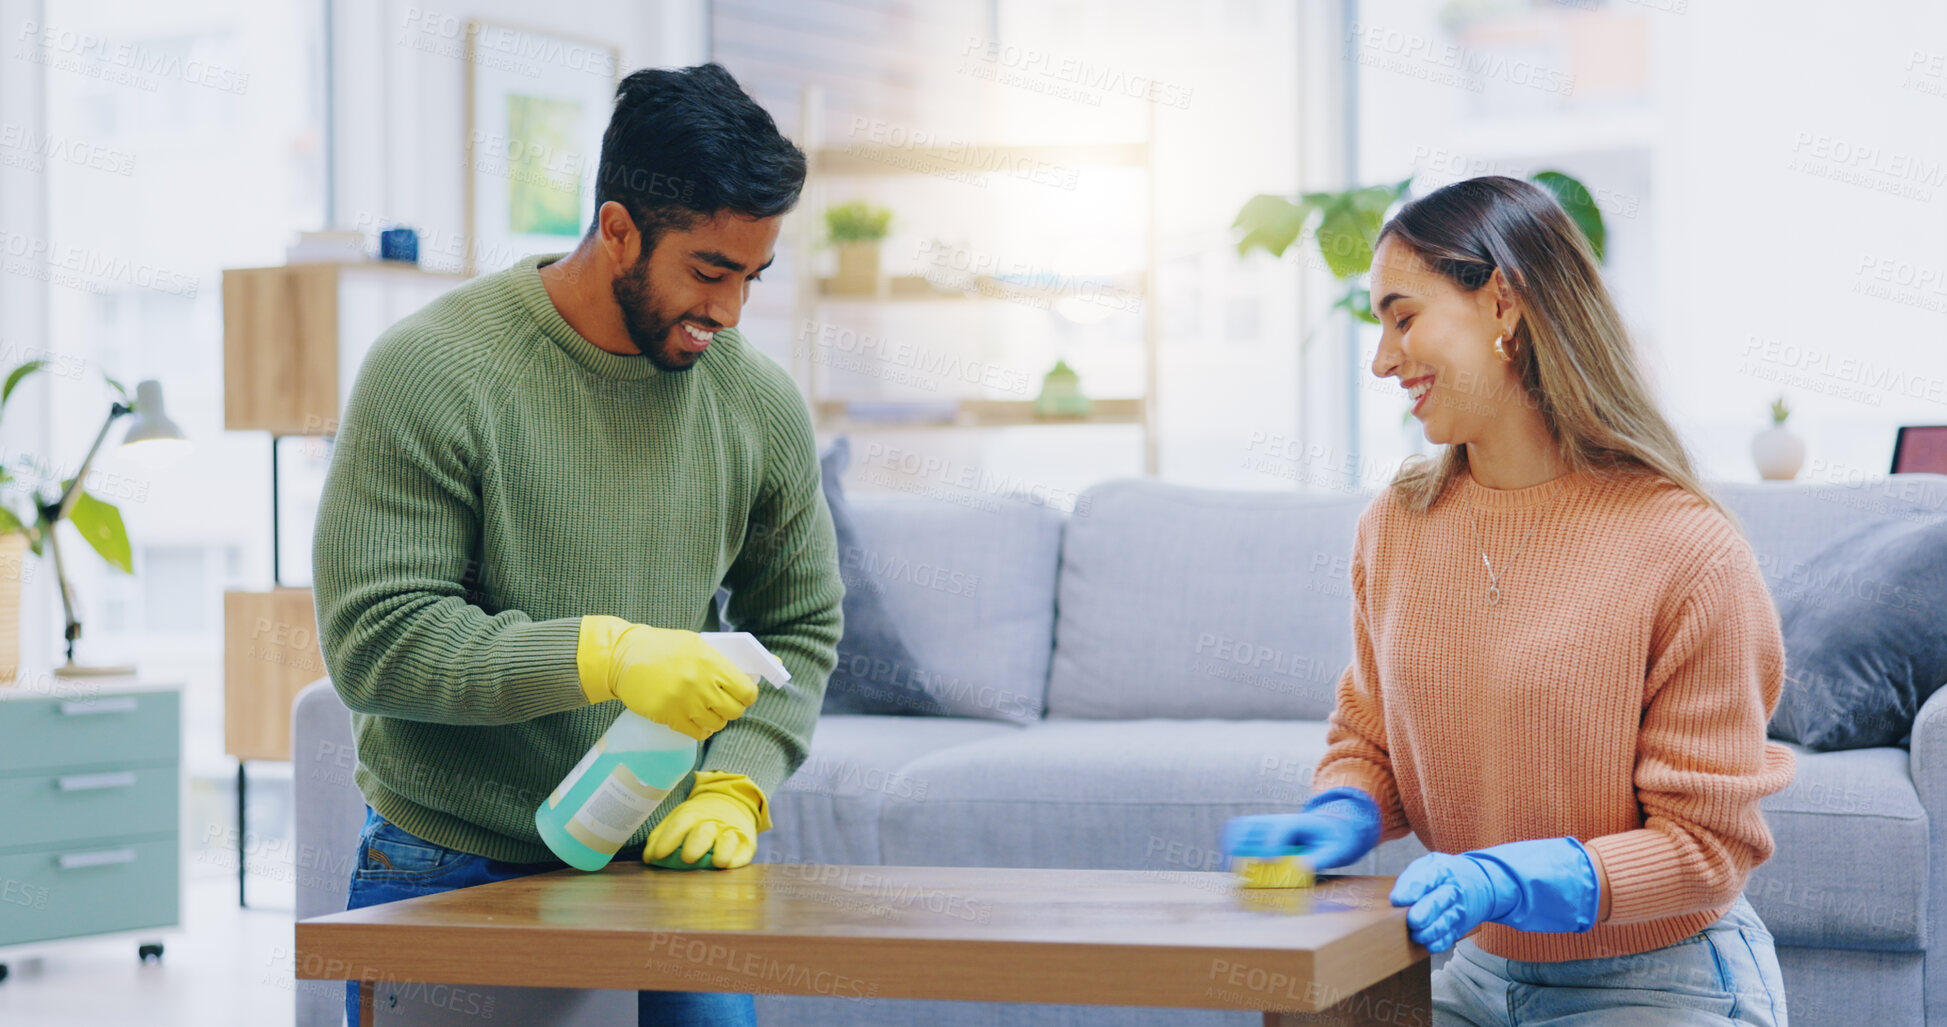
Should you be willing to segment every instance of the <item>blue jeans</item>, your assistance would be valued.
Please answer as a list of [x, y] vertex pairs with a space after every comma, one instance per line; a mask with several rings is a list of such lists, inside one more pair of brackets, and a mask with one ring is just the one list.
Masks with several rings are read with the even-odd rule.
[[1548, 962], [1506, 960], [1483, 951], [1469, 939], [1456, 944], [1448, 964], [1432, 976], [1435, 1027], [1508, 1027], [1546, 1024], [1555, 1027], [1647, 1027], [1654, 1025], [1743, 1023], [1765, 1027], [1788, 1027], [1786, 1002], [1772, 936], [1742, 895], [1724, 916], [1691, 937], [1664, 947], [1627, 956]]
[[[350, 883], [347, 910], [561, 869], [563, 862], [509, 863], [457, 851], [421, 839], [384, 820], [368, 807]], [[753, 996], [747, 994], [640, 991], [637, 1004], [638, 1027], [756, 1027]], [[358, 982], [347, 983], [347, 1026], [358, 1027]], [[465, 1000], [478, 1003], [478, 995]]]

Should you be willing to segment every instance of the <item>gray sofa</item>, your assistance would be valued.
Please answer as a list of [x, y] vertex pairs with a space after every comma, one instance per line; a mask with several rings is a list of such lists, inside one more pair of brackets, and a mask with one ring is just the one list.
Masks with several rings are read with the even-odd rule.
[[[1227, 493], [1132, 481], [1092, 488], [1069, 515], [1002, 501], [977, 509], [916, 497], [856, 497], [852, 503], [868, 558], [857, 562], [897, 613], [908, 648], [927, 667], [952, 668], [946, 686], [997, 718], [833, 716], [820, 721], [809, 760], [774, 799], [775, 829], [764, 837], [759, 859], [772, 862], [1145, 869], [1168, 873], [1221, 870], [1217, 833], [1229, 816], [1293, 809], [1308, 796], [1335, 684], [1350, 655], [1346, 554], [1367, 495]], [[1795, 1025], [1947, 1024], [1947, 952], [1929, 959], [1947, 904], [1931, 901], [1947, 878], [1947, 689], [1922, 708], [1908, 748], [1800, 754], [1795, 784], [1762, 803], [1779, 851], [1751, 877], [1745, 893], [1776, 936]], [[1834, 532], [1869, 514], [1947, 517], [1947, 476], [1915, 475], [1863, 487], [1795, 484], [1723, 485], [1718, 493], [1741, 518], [1774, 591]], [[760, 1017], [770, 1024], [1256, 1024], [1252, 1014], [759, 996]], [[346, 769], [305, 766], [350, 744], [345, 713], [325, 682], [307, 689], [296, 710], [298, 852], [348, 850], [361, 808]], [[504, 993], [497, 1008], [530, 1010], [521, 1022], [632, 1022], [625, 993]], [[338, 872], [300, 877], [299, 917], [343, 908], [343, 860]], [[1425, 850], [1410, 836], [1383, 846], [1347, 871], [1392, 875]], [[337, 1012], [300, 990], [300, 1025], [336, 1022]], [[1026, 707], [1041, 714], [1024, 724], [998, 718]], [[381, 1022], [440, 1022], [421, 1014]]]

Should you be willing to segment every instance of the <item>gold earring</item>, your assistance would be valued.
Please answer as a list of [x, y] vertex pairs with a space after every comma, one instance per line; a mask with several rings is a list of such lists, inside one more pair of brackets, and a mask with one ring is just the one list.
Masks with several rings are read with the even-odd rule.
[[1507, 333], [1503, 332], [1497, 336], [1493, 344], [1493, 350], [1496, 356], [1504, 363], [1511, 362], [1511, 358], [1507, 352], [1503, 349], [1503, 338]]

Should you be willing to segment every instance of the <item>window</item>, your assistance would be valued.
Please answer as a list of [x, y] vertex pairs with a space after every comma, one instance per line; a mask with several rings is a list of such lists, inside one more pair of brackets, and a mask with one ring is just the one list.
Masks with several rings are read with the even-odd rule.
[[151, 377], [163, 383], [168, 411], [195, 444], [190, 458], [163, 471], [140, 467], [113, 451], [123, 428], [114, 428], [95, 470], [125, 520], [136, 560], [133, 579], [111, 569], [69, 531], [63, 548], [82, 603], [82, 662], [136, 664], [145, 676], [183, 680], [192, 759], [220, 753], [221, 590], [231, 577], [269, 584], [269, 442], [260, 435], [223, 432], [221, 269], [279, 263], [297, 231], [321, 228], [325, 219], [323, 8], [320, 0], [268, 4], [239, 0], [198, 0], [141, 6], [98, 0], [45, 0], [39, 25], [6, 56], [35, 64], [45, 84], [44, 134], [22, 141], [46, 190], [46, 237], [33, 240], [46, 286], [48, 351], [67, 372], [50, 379], [49, 464], [73, 468], [95, 436], [114, 396], [104, 375], [129, 385]]

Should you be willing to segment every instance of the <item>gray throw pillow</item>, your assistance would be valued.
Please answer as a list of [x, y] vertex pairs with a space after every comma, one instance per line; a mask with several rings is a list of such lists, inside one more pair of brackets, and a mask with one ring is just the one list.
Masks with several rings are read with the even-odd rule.
[[934, 678], [909, 652], [883, 594], [883, 583], [859, 568], [872, 564], [856, 557], [872, 547], [862, 538], [839, 481], [850, 463], [849, 439], [841, 436], [821, 456], [822, 484], [833, 522], [846, 592], [843, 602], [844, 631], [837, 647], [837, 662], [826, 690], [821, 712], [828, 714], [893, 714], [942, 715], [950, 712], [926, 690], [925, 684]]
[[1806, 561], [1803, 574], [1775, 589], [1787, 655], [1787, 672], [1780, 703], [1770, 723], [1770, 735], [1822, 751], [1907, 744], [1919, 709], [1947, 677], [1947, 520], [1920, 522], [1891, 517], [1876, 519], [1842, 534]]

